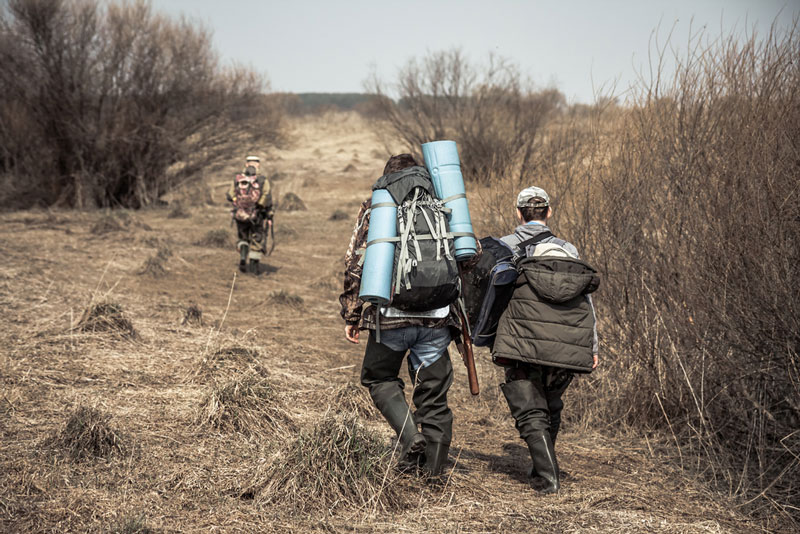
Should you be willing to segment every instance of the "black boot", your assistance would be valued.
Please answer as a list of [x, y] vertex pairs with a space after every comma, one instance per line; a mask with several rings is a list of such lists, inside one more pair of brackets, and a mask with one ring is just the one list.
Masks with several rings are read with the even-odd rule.
[[453, 415], [447, 404], [447, 393], [453, 381], [453, 370], [449, 355], [446, 353], [432, 364], [421, 368], [416, 372], [409, 366], [410, 376], [415, 384], [413, 395], [414, 403], [417, 409], [416, 416], [420, 423], [424, 436], [428, 443], [425, 453], [426, 461], [424, 467], [425, 471], [431, 476], [439, 476], [446, 462], [449, 448], [452, 438], [452, 427]]
[[419, 431], [413, 415], [411, 414], [400, 386], [397, 382], [391, 381], [377, 384], [370, 387], [370, 393], [376, 406], [387, 421], [397, 434], [399, 442], [398, 455], [398, 466], [402, 469], [415, 468], [425, 450], [426, 444], [425, 438]]
[[425, 462], [423, 466], [424, 471], [428, 476], [433, 478], [438, 477], [442, 474], [444, 467], [447, 462], [449, 448], [449, 444], [429, 441], [425, 449]]
[[[509, 406], [512, 415], [515, 421], [515, 425], [522, 439], [528, 442], [530, 438], [539, 432], [543, 431], [547, 432], [550, 418], [548, 412], [546, 399], [542, 386], [528, 379], [519, 379], [500, 385]], [[535, 461], [529, 475], [533, 480], [540, 476]]]
[[259, 260], [254, 259], [250, 259], [249, 264], [249, 272], [256, 275], [260, 274], [259, 271]]
[[245, 244], [239, 244], [240, 257], [239, 266], [239, 271], [243, 273], [247, 272], [247, 260], [249, 252], [249, 247]]
[[548, 431], [544, 430], [535, 432], [526, 439], [531, 457], [533, 462], [533, 470], [536, 474], [534, 481], [534, 488], [542, 494], [549, 494], [558, 492], [560, 487], [559, 478], [559, 470], [553, 445]]

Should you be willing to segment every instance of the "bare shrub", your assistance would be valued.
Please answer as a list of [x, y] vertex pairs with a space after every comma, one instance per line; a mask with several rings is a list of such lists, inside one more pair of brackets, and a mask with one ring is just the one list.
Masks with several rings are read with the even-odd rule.
[[314, 512], [331, 513], [338, 509], [351, 509], [368, 505], [390, 510], [402, 508], [405, 503], [402, 490], [398, 487], [390, 463], [391, 451], [386, 448], [382, 437], [365, 428], [354, 414], [336, 415], [327, 414], [316, 426], [302, 430], [294, 440], [288, 443], [272, 458], [260, 465], [242, 492], [242, 497], [252, 498], [261, 506], [279, 506], [289, 508], [293, 513]]
[[292, 420], [285, 408], [281, 396], [272, 384], [265, 378], [257, 373], [249, 372], [213, 386], [203, 400], [197, 419], [198, 424], [219, 430], [237, 432], [249, 436], [260, 436], [267, 432], [285, 432], [295, 428]]
[[111, 425], [111, 415], [101, 411], [94, 407], [80, 406], [71, 412], [63, 429], [49, 441], [52, 445], [65, 451], [73, 460], [85, 460], [99, 458], [107, 458], [113, 454], [123, 454], [127, 449], [123, 435]]
[[[729, 37], [706, 44], [696, 41], [686, 57], [675, 58], [679, 68], [673, 79], [661, 73], [638, 89], [628, 107], [617, 107], [610, 100], [574, 116], [548, 124], [536, 161], [539, 170], [526, 185], [543, 185], [554, 198], [556, 234], [573, 241], [604, 278], [596, 299], [600, 324], [602, 368], [570, 393], [580, 425], [617, 425], [661, 432], [674, 442], [675, 461], [745, 502], [755, 514], [772, 514], [777, 509], [786, 521], [796, 521], [800, 462], [798, 354], [800, 350], [800, 297], [796, 287], [800, 271], [800, 198], [797, 194], [797, 148], [800, 144], [800, 69], [796, 58], [800, 43], [796, 26], [786, 33], [773, 33], [760, 41], [754, 34], [744, 43]], [[513, 197], [523, 184], [511, 177], [481, 192], [496, 217], [489, 224], [501, 232], [513, 228]]]
[[311, 188], [315, 188], [319, 186], [319, 183], [315, 178], [311, 177], [310, 178], [306, 178], [302, 183], [303, 188], [304, 187]]
[[[402, 142], [410, 152], [421, 157], [420, 144], [431, 141], [449, 139], [458, 142], [463, 172], [466, 178], [486, 183], [493, 177], [492, 170], [501, 168], [522, 177], [535, 171], [531, 161], [541, 137], [540, 130], [550, 116], [564, 106], [565, 98], [556, 90], [535, 91], [522, 77], [517, 67], [501, 57], [490, 56], [488, 65], [482, 68], [474, 65], [458, 50], [431, 53], [422, 59], [411, 59], [401, 71], [393, 88], [400, 98], [396, 105], [391, 99], [375, 99], [379, 132], [385, 134], [388, 126], [392, 139]], [[386, 93], [383, 82], [374, 76], [368, 88], [380, 96]]]
[[[4, 94], [0, 108], [0, 146], [4, 148], [0, 161], [0, 174], [9, 174], [29, 183], [25, 204], [64, 205], [74, 207], [123, 206], [136, 208], [157, 203], [160, 196], [226, 154], [232, 135], [241, 143], [277, 144], [282, 139], [281, 111], [261, 94], [266, 84], [255, 74], [242, 68], [224, 68], [212, 48], [210, 32], [185, 18], [176, 21], [152, 12], [147, 2], [52, 1], [12, 0], [3, 8], [0, 29], [0, 94]], [[249, 128], [235, 128], [238, 122], [247, 119]]]
[[349, 163], [342, 171], [344, 173], [352, 173], [357, 172], [357, 168], [353, 163]]
[[92, 305], [88, 308], [84, 312], [77, 324], [77, 330], [84, 332], [106, 332], [133, 339], [138, 338], [137, 332], [119, 304], [112, 302], [100, 302]]
[[217, 248], [227, 248], [231, 246], [230, 231], [223, 229], [214, 229], [208, 231], [203, 237], [194, 243], [197, 246]]
[[278, 207], [281, 211], [304, 211], [308, 209], [305, 204], [301, 198], [293, 192], [289, 192], [284, 195]]
[[275, 291], [269, 294], [267, 301], [269, 304], [294, 308], [302, 307], [304, 303], [303, 299], [299, 296], [282, 289], [281, 290]]

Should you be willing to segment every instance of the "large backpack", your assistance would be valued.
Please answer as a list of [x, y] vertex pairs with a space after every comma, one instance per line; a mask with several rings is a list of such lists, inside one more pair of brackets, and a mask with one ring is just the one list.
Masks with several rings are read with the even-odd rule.
[[262, 192], [262, 187], [256, 175], [237, 174], [235, 180], [235, 199], [233, 203], [234, 208], [233, 215], [236, 220], [241, 221], [253, 221], [256, 217], [258, 200], [260, 199]]
[[436, 194], [429, 173], [424, 167], [416, 166], [380, 177], [372, 189], [387, 189], [397, 205], [397, 225], [398, 235], [394, 259], [392, 296], [389, 306], [406, 312], [424, 312], [442, 308], [454, 302], [460, 295], [460, 283], [453, 242], [447, 219], [447, 209]]
[[[477, 264], [464, 275], [464, 286], [463, 290], [465, 306], [470, 322], [473, 345], [493, 347], [499, 321], [512, 296], [518, 273], [515, 263], [522, 257], [533, 255], [534, 250], [541, 241], [555, 236], [549, 232], [543, 232], [523, 242], [513, 249], [501, 240], [493, 237], [485, 237], [480, 240], [482, 255]], [[552, 240], [554, 246], [560, 247], [566, 242], [557, 238]]]

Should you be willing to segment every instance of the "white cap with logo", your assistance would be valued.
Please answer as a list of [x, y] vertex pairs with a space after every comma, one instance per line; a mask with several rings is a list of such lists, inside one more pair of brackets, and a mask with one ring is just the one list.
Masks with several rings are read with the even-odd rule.
[[[548, 194], [542, 189], [538, 187], [528, 187], [519, 193], [516, 206], [519, 208], [526, 207], [546, 207], [550, 205], [550, 200]], [[542, 199], [537, 201], [533, 199]]]

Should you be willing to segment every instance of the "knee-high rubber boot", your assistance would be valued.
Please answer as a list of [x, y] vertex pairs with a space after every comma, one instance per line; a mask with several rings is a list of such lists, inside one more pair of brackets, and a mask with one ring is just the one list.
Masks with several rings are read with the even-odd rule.
[[402, 469], [415, 467], [424, 451], [426, 446], [425, 437], [419, 431], [414, 417], [410, 411], [399, 383], [393, 381], [376, 384], [370, 387], [370, 393], [377, 408], [397, 434], [400, 445], [398, 452], [398, 466]]
[[[516, 426], [521, 438], [528, 443], [529, 438], [538, 432], [543, 431], [548, 432], [550, 420], [543, 389], [530, 380], [526, 379], [520, 379], [502, 384], [501, 388], [505, 396]], [[532, 479], [539, 476], [535, 461], [529, 475]]]
[[247, 271], [247, 261], [249, 253], [249, 245], [245, 242], [239, 242], [238, 247], [240, 253], [239, 270], [243, 273]]
[[557, 493], [560, 487], [559, 476], [559, 470], [553, 445], [549, 432], [545, 430], [533, 432], [526, 440], [533, 463], [533, 469], [537, 476], [535, 489], [543, 494]]
[[414, 402], [417, 409], [416, 414], [427, 442], [424, 469], [429, 476], [435, 477], [441, 474], [447, 461], [449, 448], [452, 438], [452, 427], [453, 415], [447, 404], [447, 393], [453, 381], [453, 370], [449, 355], [446, 353], [432, 364], [421, 368], [415, 373], [410, 369], [411, 377], [415, 384], [413, 396]]

